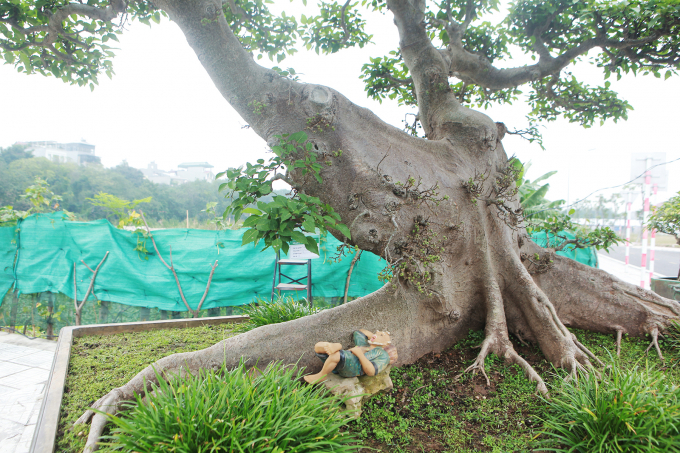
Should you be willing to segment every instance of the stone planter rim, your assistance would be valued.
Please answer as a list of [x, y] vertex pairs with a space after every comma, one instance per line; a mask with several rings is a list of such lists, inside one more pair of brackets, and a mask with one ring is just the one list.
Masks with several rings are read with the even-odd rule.
[[228, 323], [242, 323], [248, 321], [249, 316], [231, 316], [183, 319], [164, 320], [78, 326], [72, 326], [61, 328], [57, 342], [57, 346], [46, 387], [38, 418], [29, 451], [31, 453], [52, 453], [55, 448], [59, 417], [72, 346], [73, 338], [79, 338], [85, 336], [140, 332], [164, 329], [198, 327], [206, 325], [216, 325]]

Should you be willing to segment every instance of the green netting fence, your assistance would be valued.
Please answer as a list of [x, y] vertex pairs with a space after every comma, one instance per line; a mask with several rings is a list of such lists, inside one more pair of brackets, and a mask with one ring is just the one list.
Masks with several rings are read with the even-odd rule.
[[[74, 295], [74, 276], [79, 301], [83, 298], [91, 281], [92, 272], [108, 252], [98, 272], [93, 291], [83, 309], [82, 323], [121, 322], [186, 316], [187, 309], [182, 301], [173, 275], [157, 257], [150, 240], [132, 232], [116, 229], [106, 220], [75, 222], [66, 220], [62, 213], [31, 215], [16, 226], [0, 228], [0, 294], [5, 296], [0, 303], [0, 325], [13, 325], [34, 335], [36, 330], [56, 335], [61, 326], [75, 324]], [[167, 229], [152, 232], [159, 250], [166, 261], [170, 260], [170, 253], [187, 302], [195, 310], [204, 293], [212, 265], [218, 261], [200, 316], [212, 316], [235, 313], [233, 308], [250, 303], [257, 297], [267, 299], [271, 296], [275, 251], [241, 245], [242, 230], [219, 231], [191, 229]], [[339, 262], [333, 260], [340, 242], [330, 236], [320, 240], [320, 258], [312, 260], [312, 291], [316, 306], [335, 305], [344, 294], [346, 279], [353, 255], [349, 255]], [[353, 271], [347, 295], [352, 298], [364, 296], [380, 288], [379, 273], [385, 266], [384, 260], [368, 252], [363, 252]], [[590, 249], [565, 250], [558, 253], [592, 266], [597, 266], [597, 255]], [[305, 266], [290, 266], [285, 274], [301, 278], [306, 271]], [[536, 233], [531, 238], [541, 246], [547, 244], [545, 233]]]
[[[154, 309], [141, 316], [146, 319], [163, 316], [164, 311], [175, 313], [188, 311], [182, 301], [173, 275], [157, 257], [150, 240], [138, 234], [115, 228], [106, 220], [75, 222], [66, 220], [62, 213], [31, 215], [16, 226], [0, 228], [0, 294], [7, 294], [0, 308], [0, 323], [8, 324], [8, 319], [14, 315], [12, 322], [21, 325], [16, 319], [40, 317], [40, 311], [46, 304], [39, 301], [43, 293], [59, 295], [51, 302], [54, 313], [62, 306], [61, 315], [67, 323], [72, 316], [74, 289], [74, 272], [79, 301], [83, 298], [90, 283], [92, 272], [107, 253], [95, 280], [93, 293], [85, 306], [83, 323], [98, 322], [102, 302]], [[202, 310], [209, 310], [213, 315], [220, 307], [233, 307], [250, 303], [257, 297], [268, 299], [271, 295], [275, 256], [275, 251], [241, 245], [242, 230], [221, 231], [190, 229], [166, 229], [152, 232], [160, 253], [168, 262], [172, 251], [172, 260], [185, 297], [192, 309], [196, 309], [204, 293], [212, 265], [218, 261]], [[320, 258], [312, 260], [312, 291], [314, 298], [336, 300], [344, 295], [346, 279], [353, 255], [349, 255], [339, 262], [331, 260], [341, 242], [329, 236], [320, 240]], [[354, 267], [348, 291], [348, 297], [361, 297], [382, 287], [377, 275], [385, 266], [384, 260], [365, 251]], [[129, 316], [115, 316], [123, 307], [112, 308], [104, 304], [111, 314], [106, 317], [108, 322], [115, 320], [139, 320], [132, 310]], [[306, 274], [305, 266], [290, 266], [285, 273], [295, 278]], [[134, 249], [147, 249], [146, 253]]]
[[[90, 299], [175, 311], [186, 311], [173, 275], [156, 256], [150, 240], [128, 231], [116, 229], [106, 220], [87, 222], [66, 221], [61, 213], [32, 215], [15, 227], [0, 228], [2, 247], [0, 290], [3, 294], [14, 284], [19, 293], [59, 293], [74, 298], [74, 271], [79, 299], [86, 293], [92, 272], [108, 252], [108, 256], [99, 270]], [[167, 263], [171, 256], [185, 296], [192, 309], [196, 309], [205, 290], [212, 264], [218, 261], [203, 309], [247, 304], [257, 297], [270, 298], [275, 256], [272, 249], [263, 251], [251, 246], [241, 247], [242, 230], [217, 231], [190, 229], [169, 229], [152, 232], [158, 248]], [[326, 298], [343, 296], [351, 258], [334, 263], [331, 259], [340, 243], [334, 238], [328, 237], [321, 241], [321, 257], [312, 261], [313, 295]], [[359, 297], [379, 289], [383, 285], [376, 276], [385, 266], [383, 259], [365, 252], [355, 266], [348, 293], [351, 297]], [[144, 242], [147, 253], [135, 251], [139, 241]], [[305, 269], [292, 269], [289, 274], [301, 276]]]
[[[556, 252], [557, 255], [564, 256], [592, 267], [599, 267], [597, 253], [593, 247], [583, 248], [576, 248], [572, 245], [567, 245], [563, 250]], [[549, 247], [555, 247], [560, 240], [556, 241], [554, 235], [544, 232], [536, 232], [531, 235], [531, 240], [541, 247], [551, 246]], [[575, 239], [575, 235], [566, 231], [559, 232], [559, 237], [565, 237], [569, 240]]]

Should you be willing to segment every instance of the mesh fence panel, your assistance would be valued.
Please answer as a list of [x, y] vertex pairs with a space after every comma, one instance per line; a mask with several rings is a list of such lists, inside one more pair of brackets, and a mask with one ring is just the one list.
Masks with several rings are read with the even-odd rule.
[[[42, 316], [59, 326], [74, 324], [73, 299], [76, 290], [79, 301], [86, 293], [94, 270], [101, 263], [91, 294], [83, 310], [83, 323], [139, 320], [140, 308], [157, 310], [141, 310], [152, 319], [159, 319], [164, 312], [187, 312], [174, 277], [157, 256], [150, 239], [134, 233], [117, 229], [105, 220], [90, 222], [66, 221], [62, 213], [32, 215], [14, 227], [0, 228], [0, 294], [7, 294], [0, 305], [3, 324], [27, 325], [24, 318], [33, 320], [30, 325], [40, 325], [36, 317]], [[208, 310], [247, 304], [257, 297], [268, 299], [271, 295], [275, 257], [274, 251], [249, 246], [241, 247], [242, 230], [217, 231], [189, 229], [169, 229], [152, 232], [160, 253], [169, 265], [171, 258], [187, 302], [193, 310], [197, 308], [206, 288], [212, 265], [218, 261], [202, 310]], [[312, 290], [314, 298], [335, 299], [343, 296], [352, 255], [336, 263], [331, 258], [341, 243], [329, 236], [321, 242], [321, 258], [312, 260]], [[384, 260], [365, 251], [354, 268], [348, 293], [349, 297], [361, 297], [382, 287], [377, 275], [385, 266]], [[306, 275], [306, 266], [287, 266], [285, 274], [295, 278]], [[47, 299], [41, 303], [41, 298], [53, 298], [51, 319], [46, 310]]]
[[[80, 222], [67, 221], [62, 213], [32, 215], [15, 226], [0, 228], [0, 294], [4, 295], [0, 304], [0, 326], [8, 326], [32, 336], [56, 335], [61, 327], [75, 324], [74, 294], [76, 290], [79, 302], [85, 296], [95, 268], [101, 263], [92, 291], [82, 310], [82, 324], [121, 322], [183, 317], [190, 315], [181, 299], [174, 277], [157, 256], [149, 239], [138, 234], [114, 228], [108, 221]], [[191, 229], [169, 229], [152, 232], [159, 250], [166, 262], [172, 261], [186, 299], [192, 309], [196, 310], [205, 291], [212, 264], [218, 261], [200, 316], [216, 316], [234, 313], [233, 307], [250, 303], [256, 298], [269, 299], [271, 295], [275, 257], [274, 251], [249, 246], [241, 247], [242, 230], [215, 231]], [[320, 242], [320, 259], [312, 260], [312, 290], [316, 305], [325, 306], [337, 304], [343, 295], [352, 254], [337, 262], [331, 259], [341, 243], [330, 236]], [[348, 296], [354, 298], [368, 294], [382, 287], [377, 275], [385, 266], [384, 260], [369, 252], [363, 252], [353, 271]], [[598, 255], [591, 249], [568, 249], [557, 253], [596, 268]], [[283, 273], [295, 279], [306, 274], [306, 266], [286, 266]], [[536, 233], [531, 237], [538, 245], [545, 246], [547, 241], [546, 233]]]

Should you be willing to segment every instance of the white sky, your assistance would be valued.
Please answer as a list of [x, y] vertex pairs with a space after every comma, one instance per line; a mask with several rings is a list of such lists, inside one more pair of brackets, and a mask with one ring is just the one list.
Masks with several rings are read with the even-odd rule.
[[[133, 167], [145, 167], [151, 161], [156, 161], [160, 168], [170, 169], [185, 161], [209, 161], [218, 171], [263, 157], [266, 152], [265, 142], [249, 130], [241, 128], [245, 123], [219, 94], [176, 25], [167, 20], [150, 28], [135, 22], [121, 38], [120, 48], [114, 61], [115, 75], [112, 81], [104, 76], [95, 90], [66, 85], [58, 79], [18, 74], [11, 65], [0, 66], [0, 146], [5, 147], [17, 141], [55, 140], [60, 142], [86, 140], [94, 145], [105, 166], [115, 166], [125, 159]], [[507, 152], [533, 164], [528, 176], [533, 179], [551, 170], [559, 171], [550, 180], [549, 198], [575, 200], [599, 188], [624, 183], [630, 179], [631, 152], [666, 152], [668, 161], [680, 158], [680, 154], [673, 131], [679, 126], [674, 113], [680, 103], [680, 80], [672, 78], [664, 82], [654, 77], [631, 77], [612, 84], [634, 107], [627, 122], [605, 124], [588, 129], [562, 121], [547, 124], [543, 131], [545, 151], [517, 137], [507, 136], [503, 142]], [[335, 55], [318, 57], [312, 52], [303, 52], [280, 63], [282, 67], [295, 67], [305, 82], [327, 85], [339, 91], [356, 103], [370, 108], [384, 120], [398, 127], [409, 109], [397, 107], [396, 102], [377, 103], [366, 98], [359, 75], [362, 64], [397, 47], [397, 32], [389, 13], [385, 16], [371, 15], [368, 32], [374, 34], [375, 45], [343, 51]], [[510, 129], [523, 127], [527, 107], [520, 102], [513, 106], [495, 108], [486, 112], [493, 120], [505, 122]], [[669, 165], [669, 191], [659, 193], [660, 201], [680, 191], [680, 165], [679, 161]], [[602, 82], [602, 74], [586, 65], [577, 72], [592, 83]]]

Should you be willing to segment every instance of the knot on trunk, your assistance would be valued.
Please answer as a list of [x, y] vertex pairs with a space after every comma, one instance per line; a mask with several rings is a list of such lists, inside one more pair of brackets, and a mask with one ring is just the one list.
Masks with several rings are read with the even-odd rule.
[[333, 92], [329, 88], [318, 85], [308, 85], [304, 87], [301, 98], [304, 111], [307, 116], [308, 127], [314, 128], [318, 126], [322, 127], [330, 127], [335, 115], [337, 108], [337, 99]]

